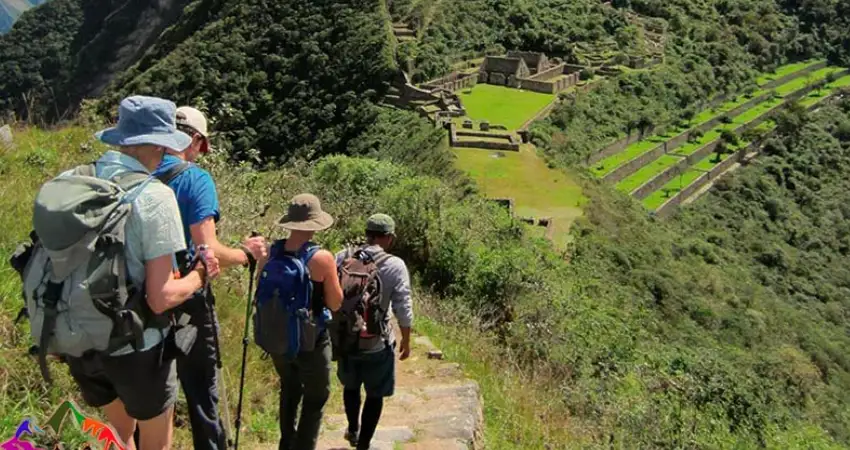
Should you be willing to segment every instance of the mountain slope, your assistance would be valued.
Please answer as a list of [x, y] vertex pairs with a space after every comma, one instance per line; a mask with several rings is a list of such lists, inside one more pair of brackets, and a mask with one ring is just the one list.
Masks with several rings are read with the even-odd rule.
[[7, 32], [11, 29], [13, 25], [20, 15], [31, 8], [40, 5], [48, 0], [0, 0], [0, 34]]

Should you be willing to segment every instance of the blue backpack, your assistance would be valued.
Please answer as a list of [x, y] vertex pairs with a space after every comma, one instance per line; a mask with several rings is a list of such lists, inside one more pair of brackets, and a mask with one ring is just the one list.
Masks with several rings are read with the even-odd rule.
[[319, 334], [325, 327], [327, 311], [323, 309], [323, 314], [315, 315], [312, 304], [313, 288], [307, 263], [321, 247], [308, 241], [297, 253], [284, 250], [285, 239], [274, 243], [270, 250], [269, 259], [265, 265], [259, 279], [255, 297], [254, 335], [255, 341], [263, 350], [272, 355], [283, 355], [294, 357], [300, 353], [314, 350]]

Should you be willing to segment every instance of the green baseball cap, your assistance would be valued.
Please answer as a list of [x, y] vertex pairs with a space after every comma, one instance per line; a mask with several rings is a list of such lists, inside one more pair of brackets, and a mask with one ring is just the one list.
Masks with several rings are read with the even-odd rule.
[[385, 214], [375, 214], [368, 218], [366, 225], [366, 230], [368, 231], [386, 234], [395, 234], [395, 222], [391, 217]]

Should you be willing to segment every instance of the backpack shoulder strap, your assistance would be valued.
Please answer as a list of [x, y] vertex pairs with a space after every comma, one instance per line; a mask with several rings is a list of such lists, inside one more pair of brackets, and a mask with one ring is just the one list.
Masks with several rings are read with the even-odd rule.
[[373, 255], [373, 259], [376, 265], [380, 266], [382, 264], [394, 256], [393, 255], [383, 250], [381, 250]]
[[273, 242], [269, 250], [269, 260], [276, 258], [283, 250], [286, 239], [282, 240], [278, 240]]
[[184, 161], [179, 162], [181, 163], [176, 164], [171, 167], [166, 171], [156, 176], [162, 183], [167, 184], [179, 175], [191, 167], [191, 163]]
[[305, 265], [305, 267], [316, 253], [321, 249], [320, 245], [308, 242], [305, 245], [300, 252], [302, 256], [302, 260]]
[[96, 164], [94, 161], [93, 163], [81, 165], [74, 169], [74, 174], [81, 176], [92, 177], [96, 177]]

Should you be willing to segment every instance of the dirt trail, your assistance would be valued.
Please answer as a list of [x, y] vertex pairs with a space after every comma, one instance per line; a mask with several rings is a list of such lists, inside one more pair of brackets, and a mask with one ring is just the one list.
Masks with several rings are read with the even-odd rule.
[[[458, 364], [443, 360], [429, 358], [429, 352], [438, 351], [427, 337], [414, 334], [411, 355], [406, 361], [398, 361], [396, 365], [396, 393], [385, 401], [381, 420], [372, 443], [372, 450], [452, 450], [483, 449], [483, 422], [482, 401], [477, 383], [464, 378]], [[342, 404], [336, 399], [326, 407], [324, 423], [318, 450], [346, 450], [351, 448], [343, 436], [347, 424]], [[277, 443], [255, 447], [255, 450], [268, 450], [277, 449]], [[332, 379], [334, 383], [338, 383], [334, 372]]]

